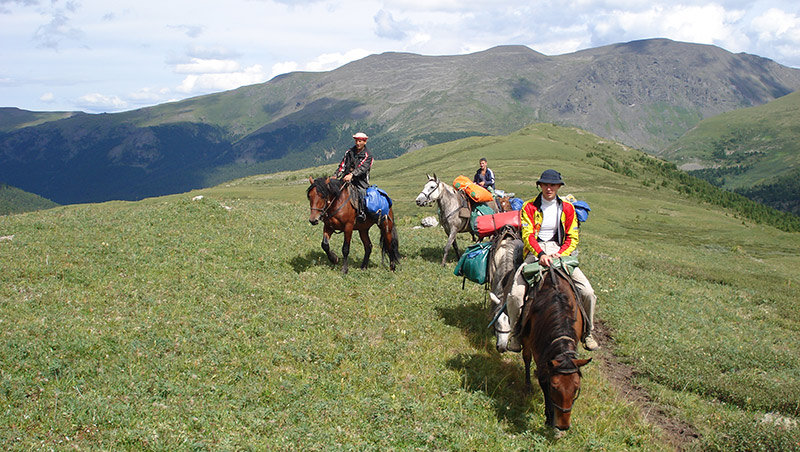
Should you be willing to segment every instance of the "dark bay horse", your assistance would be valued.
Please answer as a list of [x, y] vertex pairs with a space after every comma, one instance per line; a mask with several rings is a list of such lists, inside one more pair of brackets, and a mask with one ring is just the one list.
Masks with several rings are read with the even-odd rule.
[[369, 229], [377, 223], [380, 230], [380, 239], [383, 256], [389, 254], [390, 268], [393, 272], [400, 257], [397, 232], [395, 226], [393, 212], [390, 207], [388, 214], [376, 220], [368, 216], [364, 222], [357, 221], [357, 210], [351, 201], [356, 199], [356, 194], [350, 192], [356, 189], [338, 179], [332, 178], [309, 178], [310, 185], [307, 191], [311, 211], [309, 221], [313, 226], [322, 221], [324, 226], [321, 246], [328, 258], [333, 264], [337, 264], [339, 260], [338, 256], [330, 249], [329, 239], [334, 232], [339, 231], [344, 232], [344, 242], [342, 248], [343, 267], [342, 272], [346, 274], [348, 270], [348, 258], [353, 230], [357, 230], [363, 245], [365, 254], [361, 266], [362, 270], [367, 268], [372, 248], [372, 243], [369, 236]]
[[530, 366], [532, 357], [536, 365], [536, 375], [542, 390], [545, 404], [546, 424], [562, 431], [569, 429], [571, 412], [574, 402], [580, 393], [581, 375], [580, 367], [589, 363], [591, 359], [577, 359], [577, 344], [583, 333], [584, 321], [576, 296], [565, 270], [559, 268], [557, 259], [551, 268], [545, 271], [537, 287], [531, 287], [521, 316], [522, 328], [520, 338], [526, 375], [526, 385], [530, 389]]

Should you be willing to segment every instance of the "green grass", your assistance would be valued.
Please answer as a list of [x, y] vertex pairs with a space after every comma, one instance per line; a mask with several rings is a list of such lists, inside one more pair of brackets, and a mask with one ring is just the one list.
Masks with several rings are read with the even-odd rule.
[[[547, 167], [559, 168], [568, 184], [563, 190], [589, 202], [593, 209], [581, 235], [581, 265], [599, 293], [598, 317], [613, 334], [605, 348], [634, 369], [634, 380], [671, 415], [689, 424], [701, 435], [686, 448], [698, 450], [800, 450], [798, 427], [769, 424], [774, 415], [793, 421], [799, 417], [800, 325], [794, 293], [800, 282], [799, 236], [747, 222], [709, 205], [689, 202], [672, 189], [643, 186], [640, 180], [600, 168], [587, 154], [598, 143], [593, 135], [541, 125], [507, 137], [472, 138], [424, 149], [394, 160], [376, 162], [371, 178], [394, 198], [403, 260], [397, 272], [389, 272], [376, 248], [370, 268], [343, 274], [328, 263], [320, 247], [321, 228], [307, 224], [306, 175], [326, 173], [330, 167], [240, 179], [207, 190], [141, 201], [69, 206], [0, 218], [0, 236], [15, 235], [13, 240], [0, 242], [0, 448], [7, 450], [345, 450], [606, 451], [671, 450], [657, 426], [602, 373], [602, 352], [584, 370], [584, 387], [568, 435], [556, 440], [544, 426], [541, 392], [525, 393], [521, 357], [495, 353], [482, 289], [452, 275], [453, 260], [443, 269], [439, 264], [445, 237], [441, 229], [413, 229], [422, 217], [436, 213], [412, 203], [430, 171], [445, 179], [473, 172], [479, 157], [487, 156], [502, 188], [527, 199], [535, 194], [535, 178]], [[350, 257], [358, 263], [364, 251], [356, 239]], [[341, 235], [335, 235], [332, 246], [339, 254]], [[620, 160], [631, 150], [613, 148]]]

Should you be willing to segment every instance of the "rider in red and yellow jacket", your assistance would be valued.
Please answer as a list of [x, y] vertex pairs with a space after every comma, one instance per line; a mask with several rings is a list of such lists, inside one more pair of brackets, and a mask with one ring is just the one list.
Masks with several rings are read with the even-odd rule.
[[[521, 350], [519, 339], [516, 335], [518, 323], [527, 289], [527, 282], [522, 273], [525, 264], [536, 262], [545, 267], [550, 266], [554, 260], [562, 256], [568, 256], [574, 253], [579, 242], [579, 230], [578, 221], [574, 205], [558, 197], [558, 190], [565, 184], [560, 173], [551, 169], [544, 171], [536, 183], [541, 192], [536, 198], [523, 204], [521, 216], [522, 239], [524, 243], [525, 255], [523, 265], [519, 266], [515, 274], [510, 291], [506, 296], [506, 308], [513, 333], [505, 346], [505, 350], [498, 344], [498, 350], [502, 352], [506, 350], [517, 352]], [[588, 316], [588, 333], [582, 339], [586, 350], [596, 350], [599, 346], [593, 335], [594, 311], [597, 298], [591, 284], [580, 268], [574, 267], [571, 276], [579, 298]]]
[[[539, 258], [545, 253], [538, 241], [539, 232], [541, 228], [543, 217], [541, 209], [542, 197], [541, 192], [534, 200], [530, 200], [523, 204], [521, 214], [522, 236], [525, 247], [525, 256], [532, 252]], [[570, 203], [556, 196], [560, 213], [560, 223], [557, 236], [552, 239], [561, 245], [557, 253], [567, 257], [575, 250], [579, 242], [579, 228], [574, 206]]]

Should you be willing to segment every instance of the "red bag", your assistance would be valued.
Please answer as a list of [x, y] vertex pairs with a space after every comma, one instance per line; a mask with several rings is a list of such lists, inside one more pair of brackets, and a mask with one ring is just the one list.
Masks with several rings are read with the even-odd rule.
[[480, 238], [490, 236], [505, 226], [510, 225], [517, 229], [521, 229], [521, 211], [510, 211], [487, 215], [482, 215], [477, 217], [476, 221], [477, 231]]

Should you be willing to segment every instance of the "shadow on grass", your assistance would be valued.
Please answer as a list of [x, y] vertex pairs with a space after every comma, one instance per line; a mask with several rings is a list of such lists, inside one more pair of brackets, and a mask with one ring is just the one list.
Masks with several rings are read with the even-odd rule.
[[550, 437], [550, 429], [544, 426], [544, 404], [539, 386], [534, 379], [531, 393], [525, 386], [524, 365], [520, 354], [514, 354], [514, 361], [504, 359], [495, 349], [495, 338], [492, 330], [486, 327], [490, 321], [487, 309], [483, 309], [480, 304], [469, 304], [450, 308], [438, 308], [439, 314], [447, 324], [460, 328], [476, 352], [460, 354], [450, 359], [447, 364], [464, 375], [464, 387], [469, 390], [483, 392], [493, 400], [497, 417], [507, 423], [514, 434], [529, 431], [545, 437]]
[[[444, 252], [444, 241], [441, 247], [429, 247], [421, 248], [419, 252], [419, 257], [426, 261], [437, 263], [440, 263]], [[452, 246], [448, 254], [447, 264], [453, 264], [457, 263], [458, 259], [455, 249]], [[463, 253], [463, 247], [459, 244], [459, 251]]]
[[293, 269], [297, 274], [302, 273], [312, 267], [323, 265], [330, 267], [333, 266], [327, 258], [324, 252], [320, 250], [321, 251], [309, 251], [304, 255], [300, 255], [296, 256], [289, 261]]
[[[321, 266], [326, 266], [329, 268], [334, 268], [341, 270], [343, 262], [339, 255], [339, 262], [335, 265], [330, 262], [324, 252], [322, 250], [318, 251], [309, 251], [304, 255], [300, 255], [296, 256], [290, 260], [290, 264], [293, 268], [294, 272], [300, 274], [312, 267]], [[388, 257], [382, 262], [380, 250], [375, 254], [374, 249], [368, 265], [368, 269], [376, 267], [385, 267], [388, 269], [389, 264]], [[349, 259], [349, 266], [350, 270], [359, 270], [363, 259], [363, 253], [354, 255], [351, 251]]]

